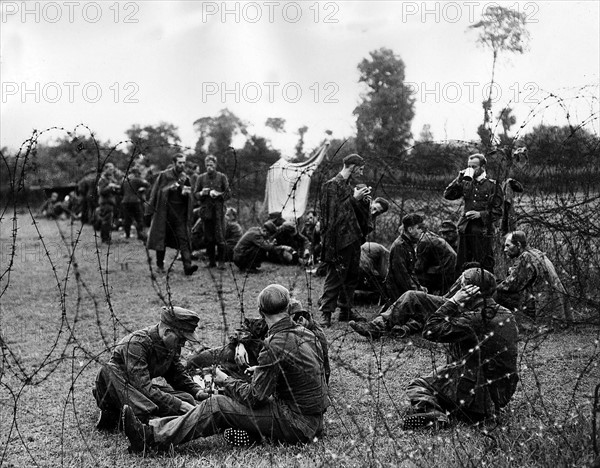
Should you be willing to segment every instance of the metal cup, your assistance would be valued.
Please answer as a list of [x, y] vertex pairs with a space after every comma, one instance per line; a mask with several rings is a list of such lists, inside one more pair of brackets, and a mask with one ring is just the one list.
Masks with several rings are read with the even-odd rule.
[[475, 172], [474, 168], [470, 167], [469, 167], [464, 171], [463, 176], [463, 180], [467, 181], [471, 181], [473, 180], [474, 172]]

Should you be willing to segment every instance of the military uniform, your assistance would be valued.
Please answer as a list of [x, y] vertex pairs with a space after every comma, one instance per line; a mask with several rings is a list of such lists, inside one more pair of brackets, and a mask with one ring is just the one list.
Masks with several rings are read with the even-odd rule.
[[[194, 405], [194, 397], [203, 389], [191, 379], [180, 361], [180, 348], [172, 349], [166, 347], [159, 333], [159, 324], [129, 334], [116, 345], [108, 362], [102, 366], [97, 376], [93, 393], [99, 407], [108, 418], [116, 421], [123, 405], [127, 404], [132, 408], [137, 417], [144, 421], [152, 417], [183, 414], [181, 407], [183, 401]], [[198, 317], [195, 313], [178, 307], [169, 309], [164, 308], [161, 318], [162, 322], [172, 329], [176, 329], [190, 340], [198, 322]], [[158, 385], [151, 380], [157, 377], [163, 377], [169, 385]]]
[[[472, 181], [463, 180], [462, 173], [447, 186], [444, 192], [444, 198], [450, 200], [464, 199], [464, 210], [458, 224], [459, 238], [456, 269], [457, 277], [462, 270], [462, 265], [467, 262], [478, 262], [484, 268], [493, 273], [495, 263], [493, 250], [494, 224], [502, 218], [503, 195], [499, 186], [495, 181], [484, 176]], [[465, 217], [467, 211], [476, 211], [480, 213], [480, 218], [470, 220]]]
[[253, 438], [259, 439], [263, 437], [275, 441], [290, 443], [309, 442], [322, 430], [323, 414], [330, 403], [323, 365], [323, 352], [316, 336], [304, 327], [294, 324], [289, 316], [272, 325], [258, 360], [258, 364], [251, 382], [229, 378], [225, 380], [223, 394], [213, 396], [182, 416], [150, 420], [154, 442], [163, 446], [183, 443], [196, 438], [209, 436], [229, 428], [245, 429]]
[[235, 222], [226, 222], [224, 235], [225, 241], [225, 261], [233, 261], [233, 251], [235, 247], [243, 235], [244, 231], [242, 227], [239, 223]]
[[365, 291], [375, 293], [378, 297], [385, 296], [385, 287], [383, 283], [387, 273], [390, 253], [389, 250], [382, 245], [374, 242], [366, 242], [361, 245], [359, 281], [357, 288], [360, 291]]
[[389, 266], [385, 282], [388, 298], [388, 304], [392, 304], [404, 293], [409, 290], [420, 290], [420, 285], [415, 272], [416, 258], [414, 247], [415, 243], [403, 232], [393, 243], [390, 249]]
[[350, 178], [346, 180], [340, 173], [325, 183], [320, 203], [321, 211], [321, 230], [322, 242], [321, 259], [326, 265], [326, 276], [321, 297], [319, 301], [320, 311], [325, 321], [330, 321], [339, 299], [343, 306], [345, 315], [349, 315], [353, 302], [354, 292], [358, 283], [359, 277], [360, 247], [362, 243], [363, 235], [354, 205], [358, 203], [354, 197]]
[[556, 272], [553, 264], [544, 253], [537, 249], [527, 247], [517, 258], [507, 278], [497, 286], [497, 299], [499, 303], [514, 311], [520, 325], [526, 327], [533, 322], [541, 324], [549, 324], [554, 316], [560, 316], [568, 321], [572, 321], [572, 314], [567, 304], [566, 291]]
[[516, 322], [510, 311], [498, 305], [491, 298], [486, 300], [487, 314], [482, 304], [467, 310], [450, 301], [445, 302], [428, 320], [423, 331], [423, 337], [429, 340], [442, 343], [448, 343], [448, 364], [438, 369], [429, 376], [413, 380], [407, 387], [407, 395], [412, 405], [412, 410], [414, 414], [433, 412], [438, 414], [441, 421], [448, 422], [447, 413], [472, 422], [494, 416], [508, 403], [515, 391], [519, 379], [517, 371], [517, 346], [518, 334]]
[[275, 244], [266, 238], [261, 228], [257, 227], [252, 227], [243, 235], [233, 250], [233, 262], [241, 270], [249, 270], [259, 268], [261, 264], [266, 258], [267, 252], [274, 251], [276, 248]]
[[114, 216], [117, 203], [116, 194], [118, 189], [110, 185], [118, 183], [114, 176], [103, 173], [98, 182], [98, 186], [97, 187], [99, 199], [98, 198], [99, 205], [97, 211], [99, 228], [101, 235], [101, 240], [104, 242], [110, 242]]
[[178, 175], [173, 166], [160, 173], [154, 183], [146, 208], [146, 215], [151, 217], [151, 223], [148, 231], [147, 248], [157, 251], [157, 266], [163, 269], [166, 246], [180, 250], [185, 273], [190, 275], [198, 266], [192, 266], [189, 224], [191, 220], [193, 197], [183, 193], [182, 186], [192, 187], [188, 176], [183, 172]]
[[147, 181], [138, 176], [130, 175], [128, 178], [124, 179], [121, 187], [122, 195], [121, 206], [124, 217], [123, 226], [126, 238], [130, 237], [131, 224], [133, 222], [136, 228], [138, 239], [145, 240], [143, 214], [143, 203], [146, 199], [145, 192], [150, 185]]
[[[207, 254], [211, 265], [215, 265], [215, 246], [217, 249], [217, 261], [223, 261], [225, 254], [224, 217], [225, 213], [224, 202], [229, 198], [230, 194], [229, 184], [227, 176], [223, 173], [216, 171], [213, 174], [206, 172], [198, 176], [194, 189], [195, 196], [199, 200], [200, 216], [202, 220]], [[207, 189], [214, 190], [222, 194], [214, 198], [209, 195], [202, 194], [202, 189]]]
[[457, 255], [453, 248], [444, 239], [437, 235], [430, 232], [425, 232], [418, 241], [416, 248], [416, 254], [415, 271], [421, 285], [425, 286], [431, 294], [444, 294], [454, 281]]

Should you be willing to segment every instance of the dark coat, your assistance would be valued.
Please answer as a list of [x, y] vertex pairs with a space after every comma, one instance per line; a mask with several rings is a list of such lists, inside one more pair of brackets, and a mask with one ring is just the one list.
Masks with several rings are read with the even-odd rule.
[[[228, 179], [226, 175], [217, 171], [211, 176], [206, 172], [198, 176], [194, 187], [193, 188], [195, 196], [199, 202], [200, 212], [200, 217], [204, 220], [213, 220], [211, 219], [223, 220], [225, 214], [224, 203], [230, 196], [230, 192]], [[222, 193], [223, 194], [213, 199], [210, 195], [201, 195], [201, 192], [205, 187]]]
[[[464, 199], [464, 206], [463, 213], [458, 223], [458, 229], [460, 233], [465, 233], [468, 224], [471, 224], [471, 232], [474, 234], [489, 234], [493, 233], [495, 223], [501, 219], [503, 206], [503, 193], [500, 186], [495, 180], [485, 177], [480, 180], [468, 181], [463, 180], [461, 175], [451, 182], [445, 190], [443, 195], [445, 199], [450, 200]], [[469, 221], [464, 214], [469, 211], [477, 211], [481, 214], [480, 218]]]
[[491, 298], [486, 306], [495, 312], [486, 318], [481, 305], [470, 309], [461, 308], [451, 301], [447, 301], [428, 319], [423, 331], [423, 338], [440, 343], [448, 343], [448, 364], [435, 372], [432, 384], [436, 391], [447, 400], [472, 413], [489, 416], [506, 405], [514, 393], [519, 379], [517, 370], [518, 340], [518, 331], [514, 317], [507, 309], [494, 303]]
[[335, 177], [326, 182], [323, 186], [323, 191], [320, 202], [321, 229], [322, 241], [322, 260], [326, 262], [336, 261], [338, 252], [354, 243], [362, 244], [364, 236], [357, 214], [360, 208], [354, 206], [358, 203], [353, 196], [353, 189], [350, 183], [351, 179], [345, 180], [339, 172]]
[[182, 196], [187, 199], [185, 216], [187, 229], [190, 229], [191, 215], [193, 208], [193, 195], [181, 195], [181, 186], [191, 186], [188, 175], [184, 172], [177, 176], [174, 168], [169, 168], [159, 174], [154, 184], [146, 207], [145, 214], [152, 217], [152, 222], [148, 232], [147, 248], [159, 251], [164, 251], [165, 247], [178, 248], [176, 239], [172, 239], [171, 236], [167, 236], [167, 218], [169, 207], [169, 197], [175, 182], [179, 183], [180, 187], [177, 189], [178, 195]]
[[415, 273], [415, 269], [416, 257], [413, 243], [405, 234], [401, 234], [393, 243], [390, 250], [389, 265], [385, 283], [388, 295], [388, 299], [390, 303], [394, 302], [405, 292], [409, 290], [420, 290], [420, 285]]

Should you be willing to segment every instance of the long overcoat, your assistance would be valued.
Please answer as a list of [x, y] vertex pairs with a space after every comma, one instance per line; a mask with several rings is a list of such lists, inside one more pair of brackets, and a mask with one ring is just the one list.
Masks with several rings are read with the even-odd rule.
[[[181, 186], [192, 186], [188, 175], [184, 172], [178, 175], [176, 174], [175, 169], [171, 167], [160, 173], [157, 178], [152, 188], [151, 194], [145, 209], [145, 215], [152, 215], [152, 221], [148, 233], [147, 248], [153, 250], [164, 251], [166, 247], [175, 248], [179, 248], [177, 240], [172, 234], [174, 230], [167, 230], [167, 222], [169, 206], [169, 197], [171, 189], [175, 183], [179, 183], [180, 186], [178, 190], [181, 191]], [[191, 214], [193, 209], [193, 197], [191, 193], [186, 196], [188, 201], [185, 212], [185, 218], [186, 230], [190, 231]]]

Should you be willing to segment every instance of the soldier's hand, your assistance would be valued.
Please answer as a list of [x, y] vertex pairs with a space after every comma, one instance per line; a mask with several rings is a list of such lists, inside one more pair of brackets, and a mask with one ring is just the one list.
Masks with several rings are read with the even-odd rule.
[[196, 400], [201, 401], [208, 399], [210, 396], [208, 393], [203, 390], [199, 390], [195, 396], [195, 398]]
[[185, 413], [186, 413], [195, 408], [195, 405], [193, 405], [184, 401], [182, 401], [180, 408], [181, 411]]
[[236, 346], [234, 358], [237, 365], [241, 367], [245, 367], [249, 366], [248, 358], [248, 354], [244, 344], [240, 343]]
[[215, 370], [214, 382], [218, 384], [223, 384], [228, 377], [228, 375], [219, 368], [221, 367], [216, 367]]
[[365, 187], [361, 188], [354, 188], [354, 193], [353, 195], [356, 200], [361, 200], [367, 196], [371, 192], [371, 188], [369, 187]]
[[481, 218], [481, 213], [478, 211], [472, 210], [465, 212], [465, 218], [469, 220]]
[[461, 306], [463, 306], [472, 298], [479, 294], [480, 290], [479, 286], [471, 285], [467, 285], [458, 290], [454, 295], [451, 300]]

